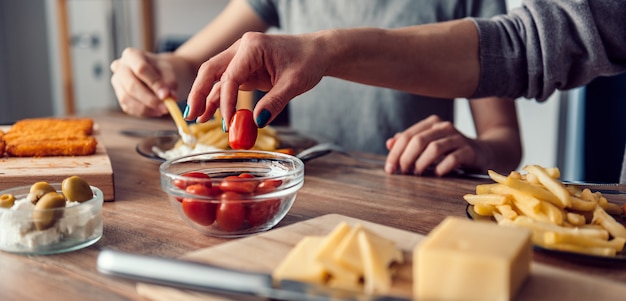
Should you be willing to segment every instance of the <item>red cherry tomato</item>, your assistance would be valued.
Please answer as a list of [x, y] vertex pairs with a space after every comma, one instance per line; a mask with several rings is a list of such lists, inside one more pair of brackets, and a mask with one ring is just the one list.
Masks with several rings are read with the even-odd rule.
[[[187, 186], [198, 183], [203, 183], [206, 187], [211, 187], [211, 182], [209, 181], [195, 181], [191, 180], [175, 179], [173, 183], [174, 183], [174, 185], [181, 189], [185, 189]], [[204, 179], [211, 179], [209, 178], [211, 177], [204, 173], [200, 172], [190, 172], [182, 174], [182, 176], [195, 178]]]
[[249, 225], [253, 227], [259, 226], [267, 222], [275, 216], [279, 209], [280, 205], [280, 199], [270, 199], [262, 201], [251, 203], [246, 209], [246, 219]]
[[232, 118], [229, 129], [229, 144], [232, 149], [251, 149], [255, 144], [258, 132], [258, 128], [254, 121], [252, 112], [247, 109], [238, 109]]
[[[217, 205], [216, 203], [212, 203], [198, 199], [190, 198], [182, 198], [182, 207], [183, 211], [188, 218], [198, 224], [205, 226], [211, 225], [215, 221]], [[210, 196], [215, 194], [214, 189], [207, 187], [202, 184], [194, 184], [186, 187], [186, 192], [200, 196]]]
[[216, 219], [217, 225], [223, 230], [229, 232], [235, 231], [239, 229], [243, 226], [245, 217], [245, 208], [243, 202], [240, 201], [241, 195], [237, 193], [233, 192], [225, 192], [220, 195], [220, 197], [222, 200], [217, 210]]
[[255, 193], [260, 194], [264, 194], [273, 191], [282, 184], [282, 180], [276, 179], [267, 179], [258, 184], [255, 190]]
[[242, 194], [249, 194], [255, 191], [257, 185], [257, 181], [244, 180], [243, 181], [244, 177], [234, 176], [229, 176], [224, 178], [220, 184], [220, 189], [225, 192], [234, 192]]
[[208, 226], [214, 223], [216, 216], [217, 204], [190, 198], [183, 198], [182, 203], [182, 207], [183, 211], [188, 218], [196, 223], [204, 226]]

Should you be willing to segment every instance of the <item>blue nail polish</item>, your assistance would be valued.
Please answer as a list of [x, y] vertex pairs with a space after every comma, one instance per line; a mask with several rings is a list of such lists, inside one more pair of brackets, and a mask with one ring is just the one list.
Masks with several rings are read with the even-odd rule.
[[266, 126], [271, 116], [271, 112], [265, 109], [260, 112], [261, 113], [257, 116], [256, 121], [258, 127], [262, 128]]
[[184, 110], [183, 117], [184, 118], [186, 119], [188, 117], [190, 108], [189, 107], [187, 104]]
[[222, 119], [222, 130], [225, 134], [227, 131], [225, 119]]

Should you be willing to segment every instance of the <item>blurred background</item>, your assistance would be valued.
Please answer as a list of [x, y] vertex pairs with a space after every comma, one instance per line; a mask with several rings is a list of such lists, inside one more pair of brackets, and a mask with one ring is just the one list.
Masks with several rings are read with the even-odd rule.
[[[0, 0], [0, 124], [10, 124], [22, 118], [47, 116], [79, 115], [98, 110], [117, 109], [118, 105], [110, 83], [109, 63], [121, 54], [123, 49], [130, 46], [154, 51], [171, 51], [213, 19], [228, 4], [227, 0]], [[530, 164], [560, 167], [564, 180], [583, 180], [601, 182], [618, 182], [626, 137], [626, 79], [626, 74], [611, 78], [601, 78], [580, 89], [555, 93], [546, 103], [538, 103], [533, 100], [519, 99], [517, 103], [524, 145], [524, 155], [521, 165]], [[455, 123], [466, 135], [475, 135], [467, 101], [459, 98], [456, 103]], [[509, 9], [520, 6], [521, 0], [508, 0]]]

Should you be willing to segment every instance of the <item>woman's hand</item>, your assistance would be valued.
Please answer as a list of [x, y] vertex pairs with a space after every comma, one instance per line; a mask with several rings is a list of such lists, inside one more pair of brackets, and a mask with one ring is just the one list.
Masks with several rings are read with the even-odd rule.
[[396, 173], [422, 175], [429, 167], [434, 166], [434, 175], [442, 176], [460, 167], [475, 169], [481, 169], [492, 155], [482, 150], [480, 144], [460, 133], [451, 122], [441, 120], [436, 114], [431, 116], [415, 124], [406, 130], [387, 140], [386, 146], [389, 151], [385, 166], [385, 171], [391, 174]]
[[167, 109], [161, 100], [171, 96], [177, 99], [182, 95], [177, 89], [187, 81], [188, 86], [191, 82], [193, 71], [183, 59], [169, 53], [156, 54], [132, 48], [127, 48], [123, 52], [121, 57], [111, 63], [110, 67], [113, 73], [111, 83], [123, 111], [131, 115], [150, 117], [163, 115], [167, 113]]
[[[254, 109], [254, 115], [258, 126], [262, 127], [268, 124], [285, 106], [294, 97], [309, 90], [319, 83], [325, 71], [324, 45], [315, 38], [315, 34], [299, 35], [271, 35], [253, 32], [249, 32], [225, 51], [213, 57], [201, 65], [188, 97], [189, 110], [186, 119], [191, 120], [196, 118], [199, 123], [210, 119], [219, 106], [224, 120], [229, 121], [235, 112], [238, 90], [252, 90], [256, 89], [267, 92], [263, 98], [259, 100]], [[229, 126], [227, 121], [225, 128]]]

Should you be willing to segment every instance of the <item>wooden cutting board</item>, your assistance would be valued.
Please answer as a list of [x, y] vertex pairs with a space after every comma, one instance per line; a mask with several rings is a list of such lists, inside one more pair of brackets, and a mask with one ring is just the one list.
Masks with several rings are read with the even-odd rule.
[[[75, 175], [83, 177], [90, 185], [97, 187], [102, 190], [105, 202], [114, 200], [114, 188], [113, 173], [111, 163], [105, 147], [99, 136], [99, 132], [96, 124], [94, 127], [94, 135], [98, 143], [95, 154], [89, 156], [32, 157], [0, 157], [0, 190], [25, 185], [30, 185], [39, 181], [45, 181], [51, 183], [59, 183], [64, 179], [70, 176]], [[8, 131], [11, 127], [0, 127], [0, 130]]]
[[[270, 273], [272, 270], [301, 238], [308, 235], [327, 235], [340, 221], [345, 221], [352, 225], [358, 223], [396, 242], [399, 248], [403, 250], [406, 262], [400, 268], [392, 289], [392, 294], [410, 298], [412, 291], [412, 250], [425, 236], [337, 214], [330, 214], [266, 232], [262, 234], [232, 241], [214, 247], [203, 249], [187, 254], [182, 258], [242, 270]], [[516, 301], [533, 300], [623, 300], [626, 295], [626, 285], [537, 263], [533, 263], [530, 276], [516, 297]], [[139, 294], [151, 300], [229, 300], [228, 298], [196, 292], [142, 283], [137, 283], [137, 290]]]

